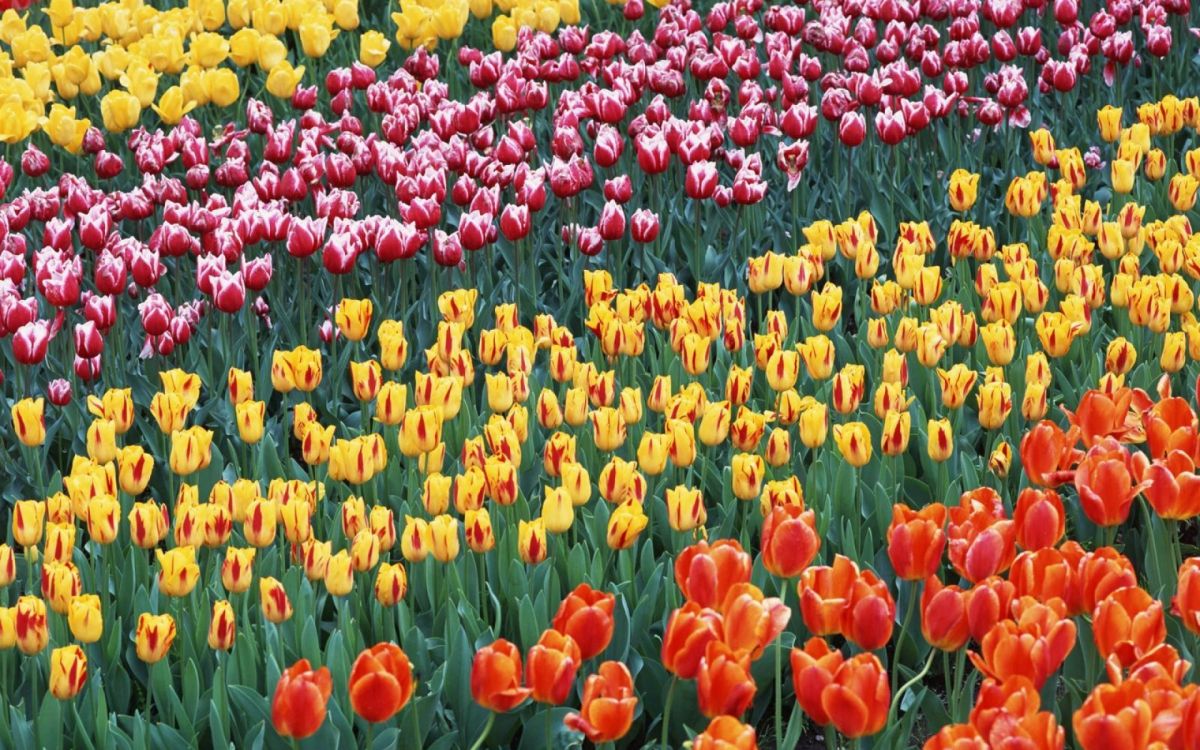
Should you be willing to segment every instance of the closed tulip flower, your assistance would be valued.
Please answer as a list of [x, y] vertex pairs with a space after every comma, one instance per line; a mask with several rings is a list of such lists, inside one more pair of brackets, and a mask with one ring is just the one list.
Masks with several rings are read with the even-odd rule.
[[872, 445], [870, 435], [866, 425], [861, 422], [849, 422], [834, 426], [834, 437], [843, 458], [852, 466], [860, 468], [870, 462], [872, 454]]
[[54, 649], [51, 654], [50, 661], [49, 692], [60, 701], [71, 700], [79, 693], [86, 681], [88, 673], [87, 656], [77, 644]]
[[355, 712], [371, 723], [378, 723], [387, 721], [407, 705], [415, 689], [415, 682], [410, 661], [401, 648], [393, 643], [381, 643], [362, 651], [356, 659], [350, 673], [349, 686], [351, 705]]
[[382, 606], [387, 607], [394, 606], [403, 599], [407, 591], [407, 576], [402, 563], [391, 563], [383, 562], [378, 566], [374, 587], [375, 596]]
[[893, 506], [892, 521], [887, 533], [888, 556], [898, 578], [910, 581], [919, 581], [935, 575], [941, 564], [946, 538], [943, 528], [946, 520], [946, 507], [940, 503], [933, 503], [919, 510], [915, 510], [903, 504], [898, 503]]
[[957, 586], [946, 586], [935, 576], [931, 576], [926, 580], [921, 599], [921, 630], [925, 641], [934, 647], [944, 651], [956, 651], [964, 645], [970, 635], [967, 613], [967, 595]]
[[1112, 526], [1121, 524], [1128, 518], [1133, 500], [1145, 486], [1135, 483], [1130, 454], [1126, 447], [1113, 438], [1106, 438], [1088, 450], [1076, 469], [1074, 481], [1084, 513], [1092, 522], [1102, 526]]
[[609, 547], [614, 550], [619, 550], [631, 548], [641, 533], [648, 525], [649, 519], [644, 510], [640, 501], [631, 498], [616, 507], [610, 516], [607, 531], [607, 542]]
[[133, 504], [128, 517], [131, 539], [140, 549], [151, 549], [156, 547], [168, 532], [168, 524], [165, 507], [152, 501]]
[[175, 548], [167, 551], [155, 550], [160, 569], [158, 579], [159, 587], [162, 592], [170, 596], [180, 597], [188, 595], [199, 580], [200, 572], [199, 567], [195, 561], [195, 547], [186, 546]]
[[289, 598], [281, 582], [272, 577], [261, 577], [260, 582], [260, 602], [262, 611], [265, 618], [272, 623], [279, 624], [291, 618], [293, 609]]
[[1026, 488], [1019, 494], [1013, 517], [1017, 542], [1023, 549], [1036, 550], [1054, 546], [1065, 533], [1066, 515], [1062, 502], [1057, 492], [1053, 490], [1041, 490], [1033, 488]]
[[833, 676], [845, 660], [841, 651], [831, 648], [823, 638], [815, 637], [807, 641], [802, 648], [792, 648], [790, 656], [796, 698], [801, 707], [817, 725], [826, 726], [831, 725], [831, 720], [822, 703], [823, 692], [832, 682]]
[[1098, 604], [1093, 614], [1093, 636], [1096, 647], [1102, 658], [1107, 659], [1114, 654], [1123, 666], [1131, 666], [1138, 656], [1147, 653], [1164, 642], [1167, 635], [1162, 603], [1150, 595], [1145, 589], [1134, 586], [1117, 590]]
[[707, 513], [701, 491], [680, 485], [666, 490], [665, 496], [668, 512], [669, 523], [673, 531], [691, 531], [704, 526], [707, 520]]
[[15, 579], [16, 573], [16, 563], [13, 549], [8, 544], [0, 543], [0, 588], [6, 587], [12, 584]]
[[68, 623], [73, 638], [83, 643], [93, 643], [99, 640], [103, 631], [103, 620], [99, 596], [92, 594], [86, 594], [73, 597], [70, 603], [68, 613]]
[[350, 341], [361, 341], [367, 334], [369, 330], [373, 312], [373, 302], [369, 299], [354, 299], [344, 298], [339, 302], [335, 315], [335, 322], [342, 335]]
[[711, 545], [705, 540], [688, 547], [675, 559], [675, 581], [687, 600], [709, 608], [720, 607], [729, 591], [736, 584], [749, 582], [752, 560], [736, 540], [722, 539]]
[[691, 745], [694, 750], [757, 750], [756, 734], [753, 727], [743, 723], [731, 716], [719, 716], [712, 719], [704, 731], [695, 737]]
[[999, 429], [1007, 418], [1012, 408], [1011, 385], [1004, 382], [993, 382], [982, 385], [978, 390], [977, 395], [979, 410], [979, 421], [982, 428], [990, 430]]
[[12, 517], [12, 532], [15, 543], [27, 549], [38, 545], [41, 541], [44, 532], [46, 507], [44, 502], [32, 500], [18, 500], [13, 504]]
[[860, 653], [848, 659], [839, 666], [828, 686], [821, 693], [822, 706], [834, 727], [845, 736], [852, 739], [875, 734], [881, 730], [886, 722], [891, 695], [887, 674], [877, 656], [867, 653]]
[[522, 672], [521, 654], [515, 645], [505, 639], [498, 639], [493, 643], [478, 650], [473, 659], [470, 678], [471, 694], [476, 703], [495, 713], [506, 713], [516, 708], [530, 695], [531, 691], [521, 686]]
[[765, 462], [761, 456], [751, 453], [736, 453], [732, 458], [731, 478], [733, 494], [741, 501], [747, 501], [757, 499], [760, 494], [765, 473]]
[[813, 511], [804, 511], [802, 506], [786, 505], [773, 508], [765, 517], [761, 537], [761, 546], [764, 567], [772, 574], [784, 578], [795, 578], [812, 563], [821, 546], [821, 540], [816, 530], [815, 515]]
[[571, 637], [555, 629], [550, 629], [543, 632], [536, 645], [529, 650], [525, 664], [525, 679], [534, 701], [549, 705], [561, 705], [567, 698], [573, 686], [576, 674], [583, 660], [577, 645]]
[[119, 449], [116, 456], [119, 470], [118, 475], [121, 490], [129, 495], [136, 496], [143, 492], [151, 479], [155, 463], [154, 457], [140, 446], [130, 445]]
[[745, 713], [753, 701], [757, 688], [756, 684], [750, 672], [748, 657], [735, 652], [722, 642], [714, 641], [706, 646], [705, 654], [701, 659], [696, 679], [699, 709], [702, 714], [710, 718], [722, 715], [738, 717]]
[[569, 728], [581, 732], [594, 743], [614, 742], [625, 736], [632, 725], [637, 699], [633, 691], [633, 679], [627, 667], [620, 662], [609, 661], [601, 664], [595, 674], [589, 676], [586, 680], [579, 712], [570, 712], [564, 719], [564, 724]]
[[841, 613], [841, 631], [847, 638], [865, 651], [872, 651], [884, 647], [890, 639], [894, 625], [896, 606], [886, 585], [871, 570], [863, 570], [851, 586]]
[[429, 525], [432, 539], [432, 553], [435, 559], [444, 563], [452, 562], [458, 555], [460, 547], [458, 528], [458, 520], [448, 515], [439, 515], [431, 521]]
[[176, 624], [174, 619], [170, 614], [156, 615], [142, 613], [138, 619], [135, 639], [137, 655], [139, 659], [148, 664], [156, 663], [166, 656], [176, 636]]
[[283, 672], [276, 686], [271, 705], [271, 721], [279, 736], [300, 740], [315, 734], [325, 721], [327, 703], [332, 691], [332, 679], [328, 667], [313, 670], [308, 659], [301, 659]]
[[236, 639], [236, 633], [237, 627], [235, 614], [229, 600], [216, 600], [213, 605], [208, 634], [208, 644], [211, 649], [227, 651], [232, 648]]
[[579, 647], [581, 658], [585, 661], [601, 653], [608, 646], [613, 634], [613, 609], [615, 605], [615, 596], [610, 593], [595, 590], [586, 584], [579, 584], [562, 602], [552, 621], [553, 627], [563, 633], [570, 636]]
[[530, 522], [520, 521], [518, 531], [518, 552], [521, 560], [527, 564], [537, 564], [545, 560], [548, 552], [545, 526], [541, 518]]
[[974, 204], [976, 200], [980, 175], [969, 172], [963, 169], [957, 169], [951, 174], [948, 189], [949, 201], [953, 210], [961, 212], [969, 210]]
[[235, 413], [239, 437], [247, 444], [254, 444], [261, 440], [264, 430], [264, 422], [266, 406], [263, 401], [245, 401], [235, 405]]
[[12, 405], [11, 410], [13, 428], [21, 444], [28, 447], [41, 446], [45, 439], [44, 406], [44, 398], [24, 398]]
[[815, 635], [824, 636], [842, 632], [843, 614], [855, 583], [860, 575], [858, 567], [853, 561], [839, 554], [835, 556], [832, 566], [810, 566], [801, 575], [797, 587], [800, 598], [800, 609], [806, 627]]
[[701, 607], [693, 602], [689, 602], [675, 610], [669, 618], [663, 638], [662, 653], [662, 664], [669, 672], [682, 679], [694, 679], [699, 671], [701, 661], [709, 643], [724, 640], [724, 620], [721, 614], [715, 610]]

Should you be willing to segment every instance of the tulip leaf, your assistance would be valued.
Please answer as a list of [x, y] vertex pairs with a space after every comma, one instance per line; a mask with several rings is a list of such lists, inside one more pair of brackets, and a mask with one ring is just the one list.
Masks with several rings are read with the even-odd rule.
[[538, 711], [524, 722], [520, 742], [516, 750], [541, 750], [567, 747], [576, 735], [564, 726], [563, 719], [570, 710], [565, 707], [554, 707]]
[[238, 724], [246, 728], [243, 746], [247, 747], [251, 746], [250, 739], [256, 726], [260, 728], [271, 722], [268, 707], [268, 696], [261, 695], [256, 691], [244, 685], [230, 685], [228, 690], [233, 716]]
[[53, 749], [62, 747], [62, 703], [48, 693], [43, 698], [37, 719], [37, 735], [39, 746], [43, 748]]

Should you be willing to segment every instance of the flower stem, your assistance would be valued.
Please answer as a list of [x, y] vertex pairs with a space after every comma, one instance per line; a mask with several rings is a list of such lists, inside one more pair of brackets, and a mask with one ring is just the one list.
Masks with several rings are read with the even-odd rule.
[[494, 724], [496, 716], [495, 712], [491, 712], [487, 721], [479, 737], [471, 747], [471, 750], [478, 750], [482, 747], [488, 736]]
[[673, 696], [678, 680], [678, 676], [672, 676], [669, 686], [664, 709], [661, 739], [661, 745], [664, 750], [668, 749], [671, 710]]

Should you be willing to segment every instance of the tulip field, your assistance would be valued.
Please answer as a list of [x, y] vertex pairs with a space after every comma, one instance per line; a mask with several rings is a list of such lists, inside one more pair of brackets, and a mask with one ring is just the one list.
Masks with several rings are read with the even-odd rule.
[[1200, 232], [1200, 11], [1188, 0], [373, 0], [0, 0], [0, 695], [0, 748], [198, 748], [856, 750], [1200, 750]]

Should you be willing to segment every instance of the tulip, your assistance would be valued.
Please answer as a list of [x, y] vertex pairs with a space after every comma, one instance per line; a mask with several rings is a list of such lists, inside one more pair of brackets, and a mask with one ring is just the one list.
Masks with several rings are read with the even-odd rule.
[[328, 667], [313, 670], [308, 659], [300, 659], [283, 672], [276, 686], [271, 705], [271, 719], [276, 732], [281, 736], [299, 740], [315, 734], [326, 719], [326, 706], [332, 691], [332, 679]]
[[1092, 522], [1102, 526], [1112, 526], [1121, 524], [1127, 519], [1134, 499], [1141, 490], [1145, 489], [1145, 484], [1136, 484], [1132, 468], [1132, 459], [1127, 448], [1112, 438], [1105, 439], [1091, 447], [1080, 462], [1075, 472], [1074, 481], [1084, 513]]
[[802, 573], [797, 587], [800, 598], [800, 609], [806, 628], [816, 635], [823, 636], [841, 632], [847, 600], [860, 573], [856, 564], [842, 555], [835, 555], [833, 566], [811, 566]]
[[229, 651], [233, 646], [236, 639], [236, 632], [237, 628], [236, 619], [232, 606], [227, 600], [216, 600], [213, 605], [208, 634], [208, 644], [211, 649]]
[[100, 639], [103, 629], [103, 620], [101, 614], [99, 596], [92, 594], [74, 596], [70, 602], [68, 612], [68, 620], [72, 635], [75, 639], [85, 643], [93, 643]]
[[789, 579], [797, 576], [810, 565], [820, 549], [821, 541], [816, 529], [815, 513], [794, 505], [788, 505], [774, 508], [765, 518], [761, 536], [761, 546], [764, 567], [773, 575]]
[[168, 652], [176, 635], [176, 624], [172, 616], [168, 614], [160, 615], [152, 615], [148, 613], [142, 613], [138, 618], [135, 641], [138, 658], [148, 664], [153, 664], [161, 660]]
[[982, 639], [980, 652], [969, 652], [969, 656], [977, 668], [987, 676], [1002, 681], [1015, 676], [1027, 677], [1039, 691], [1049, 676], [1057, 670], [1075, 644], [1076, 630], [1074, 621], [1063, 618], [1053, 606], [1053, 601], [1051, 605], [1025, 604], [1016, 620], [1001, 620], [991, 627]]
[[1036, 550], [1054, 546], [1065, 532], [1066, 514], [1061, 500], [1054, 490], [1039, 490], [1032, 488], [1025, 488], [1019, 495], [1014, 513], [1013, 520], [1016, 531], [1016, 541], [1023, 549]]
[[953, 210], [961, 212], [969, 210], [975, 204], [980, 176], [963, 169], [956, 169], [950, 176], [948, 191], [950, 204]]
[[536, 645], [529, 650], [525, 666], [525, 680], [529, 687], [533, 700], [550, 705], [561, 705], [567, 698], [573, 686], [575, 676], [582, 661], [578, 646], [571, 637], [551, 628], [543, 632]]
[[926, 580], [921, 599], [921, 630], [925, 641], [934, 647], [944, 651], [956, 651], [964, 645], [970, 635], [967, 609], [968, 595], [957, 586], [944, 586], [936, 576], [931, 576]]
[[940, 566], [947, 538], [943, 530], [946, 518], [946, 507], [939, 503], [933, 503], [918, 511], [914, 510], [903, 504], [898, 503], [893, 506], [893, 517], [887, 533], [888, 556], [898, 578], [910, 581], [919, 581], [935, 575]]
[[36, 447], [43, 444], [46, 434], [43, 412], [44, 408], [44, 398], [23, 398], [12, 405], [11, 409], [13, 428], [21, 444], [28, 447]]
[[869, 432], [866, 425], [861, 422], [850, 422], [834, 426], [834, 437], [843, 458], [853, 467], [860, 468], [870, 462], [872, 451], [872, 445]]
[[378, 723], [387, 721], [406, 706], [414, 691], [415, 683], [410, 662], [405, 653], [395, 643], [381, 643], [360, 652], [353, 665], [348, 679], [351, 704], [354, 711], [370, 723]]
[[738, 584], [749, 582], [752, 562], [750, 557], [736, 540], [722, 539], [711, 545], [705, 540], [690, 546], [677, 556], [675, 564], [675, 581], [687, 600], [703, 607], [720, 608], [731, 588]]
[[452, 562], [457, 556], [459, 551], [458, 521], [448, 515], [438, 515], [429, 525], [432, 541], [432, 553], [435, 559], [444, 563]]
[[874, 654], [860, 653], [844, 661], [833, 674], [831, 682], [821, 691], [821, 705], [833, 726], [846, 737], [853, 739], [874, 734], [882, 729], [887, 719], [891, 693], [887, 674], [879, 660]]
[[282, 583], [273, 577], [261, 577], [260, 582], [260, 603], [264, 617], [272, 623], [278, 624], [287, 620], [292, 616], [292, 606]]
[[378, 566], [374, 588], [376, 599], [385, 607], [395, 606], [405, 596], [407, 589], [407, 576], [401, 563], [391, 563], [383, 562]]
[[545, 526], [541, 518], [530, 522], [520, 521], [518, 531], [518, 552], [521, 560], [527, 564], [537, 564], [545, 560], [548, 552]]
[[1095, 644], [1102, 658], [1108, 659], [1113, 654], [1123, 666], [1131, 666], [1138, 656], [1147, 653], [1165, 641], [1167, 635], [1162, 603], [1150, 595], [1145, 589], [1134, 586], [1117, 590], [1098, 604], [1093, 615], [1093, 633]]
[[160, 569], [158, 580], [160, 590], [170, 596], [182, 597], [188, 595], [199, 580], [199, 567], [195, 562], [195, 548], [190, 546], [186, 546], [165, 551], [156, 549], [156, 554]]
[[699, 666], [697, 676], [697, 691], [700, 712], [707, 717], [712, 718], [720, 715], [741, 716], [753, 701], [757, 687], [750, 673], [748, 656], [738, 654], [720, 641], [713, 641], [707, 645]]
[[732, 716], [719, 716], [712, 719], [704, 731], [695, 737], [691, 744], [692, 750], [757, 750], [756, 732], [752, 726], [742, 723]]
[[607, 542], [610, 548], [616, 550], [628, 549], [634, 544], [640, 534], [648, 525], [649, 519], [644, 510], [640, 501], [631, 498], [617, 506], [610, 516], [607, 531]]
[[50, 661], [49, 692], [60, 701], [70, 700], [80, 692], [87, 678], [88, 671], [86, 654], [77, 644], [54, 649], [51, 654]]
[[493, 643], [478, 650], [473, 659], [470, 678], [471, 694], [476, 703], [495, 713], [505, 713], [516, 708], [531, 694], [531, 690], [521, 687], [522, 666], [520, 653], [514, 644], [504, 639], [498, 639]]

